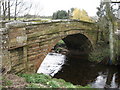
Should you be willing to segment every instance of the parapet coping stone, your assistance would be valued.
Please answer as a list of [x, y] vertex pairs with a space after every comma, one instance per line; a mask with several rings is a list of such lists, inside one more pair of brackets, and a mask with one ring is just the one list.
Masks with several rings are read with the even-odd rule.
[[[6, 22], [5, 27], [8, 28], [21, 27], [23, 27], [33, 25], [47, 24], [54, 23], [67, 22], [74, 22], [72, 21], [77, 22], [86, 22], [84, 21], [77, 20], [67, 19], [59, 19], [55, 20], [50, 20], [46, 22], [32, 22], [28, 21], [28, 22], [21, 21], [19, 20]], [[89, 21], [88, 23], [90, 23]]]

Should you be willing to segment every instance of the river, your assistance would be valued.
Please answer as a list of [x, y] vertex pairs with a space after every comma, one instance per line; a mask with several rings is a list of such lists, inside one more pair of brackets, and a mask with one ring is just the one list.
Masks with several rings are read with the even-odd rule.
[[113, 66], [109, 66], [100, 64], [96, 64], [92, 63], [87, 60], [87, 56], [85, 59], [85, 56], [80, 56], [64, 55], [56, 53], [49, 53], [44, 60], [40, 67], [38, 71], [38, 73], [43, 73], [59, 79], [60, 78], [64, 79], [66, 81], [73, 83], [75, 85], [80, 85], [85, 86], [89, 84], [92, 88], [120, 88], [120, 72], [118, 68], [119, 67]]

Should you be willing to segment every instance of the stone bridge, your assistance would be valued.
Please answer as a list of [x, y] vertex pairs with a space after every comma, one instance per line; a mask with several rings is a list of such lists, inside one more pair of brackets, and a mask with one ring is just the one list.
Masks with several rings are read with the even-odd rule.
[[32, 72], [33, 73], [37, 72], [38, 69], [45, 57], [56, 44], [59, 40], [63, 39], [66, 44], [68, 48], [73, 48], [80, 49], [83, 45], [85, 50], [86, 49], [94, 48], [97, 38], [97, 27], [95, 23], [86, 22], [82, 21], [74, 20], [61, 20], [59, 21], [53, 21], [41, 23], [39, 22], [15, 22], [6, 23], [5, 28], [1, 28], [0, 31], [1, 50], [2, 68], [2, 72], [6, 72], [15, 73]]

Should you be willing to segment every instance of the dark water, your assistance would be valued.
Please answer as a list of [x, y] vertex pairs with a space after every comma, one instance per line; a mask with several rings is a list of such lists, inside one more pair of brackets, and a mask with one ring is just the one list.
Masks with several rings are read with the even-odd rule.
[[[92, 63], [88, 61], [85, 57], [86, 56], [72, 56], [70, 55], [66, 56], [59, 54], [55, 54], [55, 53], [53, 54], [48, 54], [46, 61], [40, 68], [43, 68], [38, 70], [38, 73], [41, 73], [48, 74], [56, 78], [61, 78], [76, 85], [80, 85], [85, 86], [89, 84], [91, 87], [96, 88], [105, 88], [103, 87], [112, 88], [120, 88], [120, 72], [118, 67], [112, 66], [108, 66], [97, 64]], [[52, 64], [53, 64], [54, 65], [49, 65]], [[47, 58], [48, 57], [50, 58]], [[52, 60], [52, 63], [51, 62]], [[53, 63], [54, 62], [56, 63]]]

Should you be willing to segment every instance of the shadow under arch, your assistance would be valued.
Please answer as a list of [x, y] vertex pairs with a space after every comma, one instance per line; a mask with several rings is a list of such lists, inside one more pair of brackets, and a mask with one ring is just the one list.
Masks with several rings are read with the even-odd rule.
[[69, 49], [70, 54], [75, 55], [90, 55], [88, 54], [92, 51], [90, 50], [93, 50], [92, 44], [90, 40], [84, 35], [80, 33], [77, 34], [69, 35], [62, 39], [65, 43], [66, 44], [68, 51]]

